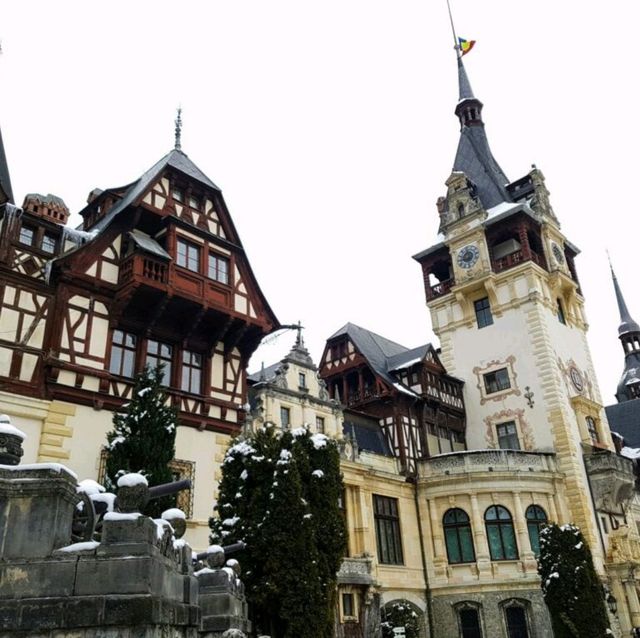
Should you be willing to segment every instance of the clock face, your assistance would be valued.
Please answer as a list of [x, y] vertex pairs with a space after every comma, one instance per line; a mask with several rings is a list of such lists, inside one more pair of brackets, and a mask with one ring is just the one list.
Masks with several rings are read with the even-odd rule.
[[479, 255], [479, 250], [476, 245], [469, 244], [471, 245], [464, 246], [458, 253], [457, 258], [457, 262], [460, 267], [466, 269], [470, 268], [475, 264], [478, 259]]
[[584, 388], [584, 381], [580, 372], [576, 367], [572, 366], [569, 370], [570, 380], [571, 378], [572, 383], [578, 392], [582, 392]]
[[564, 263], [564, 255], [562, 250], [558, 244], [554, 243], [552, 243], [552, 252], [554, 257], [556, 261], [560, 264]]

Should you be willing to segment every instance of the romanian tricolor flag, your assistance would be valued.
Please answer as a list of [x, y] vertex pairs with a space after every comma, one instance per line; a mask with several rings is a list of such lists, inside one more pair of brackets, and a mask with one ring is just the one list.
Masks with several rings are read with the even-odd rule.
[[475, 40], [468, 41], [462, 38], [458, 37], [458, 41], [459, 43], [458, 48], [461, 53], [461, 57], [468, 53], [472, 49], [476, 42]]

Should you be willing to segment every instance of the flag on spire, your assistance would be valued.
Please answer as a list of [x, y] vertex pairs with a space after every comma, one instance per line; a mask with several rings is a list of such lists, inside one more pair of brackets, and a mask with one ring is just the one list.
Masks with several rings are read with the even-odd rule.
[[463, 38], [458, 37], [458, 47], [457, 47], [460, 52], [460, 57], [462, 57], [466, 54], [472, 49], [476, 42], [475, 40], [469, 41]]

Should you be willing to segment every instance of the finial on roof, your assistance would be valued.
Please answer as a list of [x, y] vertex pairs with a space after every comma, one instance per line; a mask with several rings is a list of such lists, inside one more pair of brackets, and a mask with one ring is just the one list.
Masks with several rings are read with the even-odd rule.
[[182, 124], [181, 111], [182, 111], [181, 107], [178, 107], [177, 112], [177, 116], [175, 120], [175, 144], [174, 146], [175, 150], [181, 150], [181, 136]]
[[264, 361], [262, 361], [261, 365], [261, 369], [260, 374], [259, 381], [266, 381], [266, 378]]

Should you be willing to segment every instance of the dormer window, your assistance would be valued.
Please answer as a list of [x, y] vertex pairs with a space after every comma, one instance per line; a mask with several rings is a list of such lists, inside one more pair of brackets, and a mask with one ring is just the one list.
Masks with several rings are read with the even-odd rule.
[[34, 230], [26, 226], [22, 226], [19, 236], [19, 241], [23, 244], [29, 246], [33, 245], [34, 235]]
[[56, 239], [52, 236], [48, 234], [44, 234], [42, 238], [41, 245], [41, 249], [45, 252], [51, 254], [55, 253], [56, 247]]
[[180, 203], [184, 202], [184, 194], [182, 190], [174, 187], [172, 190], [172, 194], [173, 200]]

